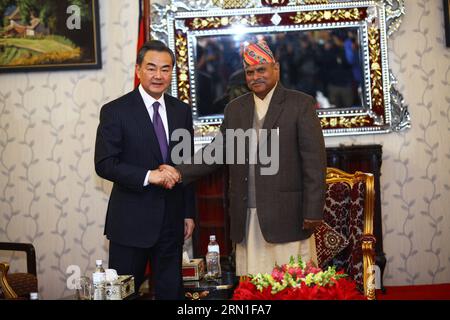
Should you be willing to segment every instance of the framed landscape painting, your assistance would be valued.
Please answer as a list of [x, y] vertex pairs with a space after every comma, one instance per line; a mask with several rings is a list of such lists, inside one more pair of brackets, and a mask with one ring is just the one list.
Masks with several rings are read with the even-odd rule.
[[80, 69], [100, 69], [102, 65], [99, 26], [98, 0], [0, 0], [0, 72], [42, 71]]

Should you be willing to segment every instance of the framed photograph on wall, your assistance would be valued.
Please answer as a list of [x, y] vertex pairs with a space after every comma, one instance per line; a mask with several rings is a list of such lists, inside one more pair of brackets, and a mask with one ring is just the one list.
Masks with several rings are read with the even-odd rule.
[[450, 47], [450, 0], [443, 0], [443, 4], [444, 4], [443, 8], [444, 14], [444, 26], [445, 30], [446, 46], [449, 47]]
[[99, 15], [98, 0], [7, 0], [0, 2], [0, 72], [17, 72], [84, 69], [98, 69], [102, 68], [99, 23]]

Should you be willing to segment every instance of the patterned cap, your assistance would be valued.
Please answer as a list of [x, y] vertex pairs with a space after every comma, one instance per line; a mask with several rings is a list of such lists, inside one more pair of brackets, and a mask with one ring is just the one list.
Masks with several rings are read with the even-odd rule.
[[260, 40], [256, 43], [250, 43], [244, 48], [243, 59], [244, 67], [256, 65], [261, 64], [274, 63], [275, 61], [273, 54], [267, 44], [264, 40]]

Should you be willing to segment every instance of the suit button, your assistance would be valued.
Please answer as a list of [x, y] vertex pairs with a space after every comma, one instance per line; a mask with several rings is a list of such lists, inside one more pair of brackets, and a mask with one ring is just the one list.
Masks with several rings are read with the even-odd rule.
[[245, 176], [244, 181], [246, 181], [247, 183], [248, 179], [247, 176], [246, 178]]
[[243, 198], [243, 201], [247, 201], [247, 197], [245, 195]]

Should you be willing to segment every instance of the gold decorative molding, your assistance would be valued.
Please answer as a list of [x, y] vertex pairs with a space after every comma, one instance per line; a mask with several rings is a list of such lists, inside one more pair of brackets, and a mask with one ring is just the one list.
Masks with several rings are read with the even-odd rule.
[[0, 291], [2, 291], [6, 299], [17, 299], [18, 295], [16, 293], [12, 288], [8, 282], [6, 277], [9, 270], [9, 264], [5, 262], [1, 262], [0, 265]]
[[188, 72], [189, 72], [188, 63], [188, 54], [187, 41], [186, 37], [182, 32], [178, 32], [176, 36], [176, 56], [177, 74], [178, 82], [177, 80], [178, 90], [178, 95], [179, 99], [186, 103], [190, 104], [190, 88]]
[[211, 125], [205, 124], [195, 125], [194, 134], [196, 136], [212, 136], [216, 134], [219, 131], [220, 127], [219, 125]]
[[224, 9], [231, 9], [244, 8], [248, 6], [250, 0], [213, 0], [213, 4]]
[[327, 4], [330, 2], [327, 0], [304, 0], [304, 4], [306, 5], [323, 4]]
[[383, 108], [383, 101], [384, 103], [383, 94], [382, 71], [381, 58], [381, 53], [380, 38], [379, 29], [375, 26], [373, 26], [368, 29], [368, 36], [370, 72], [371, 83], [372, 105], [373, 109]]
[[214, 28], [215, 29], [223, 27], [227, 27], [235, 25], [255, 26], [259, 24], [255, 15], [250, 15], [248, 16], [232, 16], [216, 17], [196, 18], [192, 21], [191, 26], [193, 30], [206, 29]]
[[361, 12], [356, 7], [352, 9], [347, 9], [325, 10], [318, 10], [301, 12], [297, 12], [295, 16], [291, 16], [290, 19], [293, 20], [293, 23], [298, 24], [318, 22], [339, 21], [343, 20], [348, 21], [357, 20], [361, 20]]
[[323, 129], [328, 128], [350, 128], [359, 126], [362, 127], [370, 123], [370, 121], [367, 116], [344, 117], [342, 116], [340, 117], [325, 117], [321, 118], [321, 125]]

